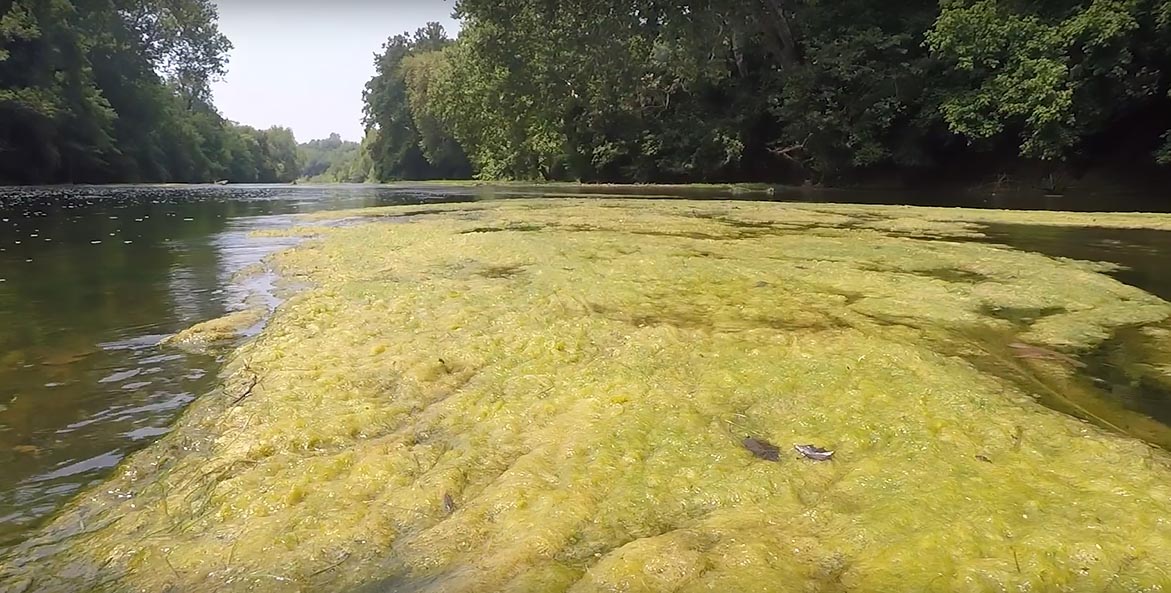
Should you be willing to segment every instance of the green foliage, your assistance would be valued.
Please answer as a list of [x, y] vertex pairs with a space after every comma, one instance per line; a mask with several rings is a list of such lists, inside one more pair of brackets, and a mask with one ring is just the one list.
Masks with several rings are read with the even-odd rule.
[[[372, 159], [371, 177], [376, 180], [421, 179], [466, 174], [466, 159], [455, 144], [446, 142], [432, 121], [423, 121], [427, 134], [426, 139], [420, 134], [419, 125], [411, 111], [407, 82], [408, 63], [412, 57], [441, 50], [450, 43], [442, 26], [437, 23], [430, 23], [410, 36], [400, 34], [391, 38], [383, 45], [383, 52], [375, 60], [376, 74], [367, 85], [364, 93], [366, 124], [373, 134], [368, 135], [367, 150]], [[422, 93], [427, 75], [423, 70], [427, 63], [416, 63], [414, 77], [416, 89]]]
[[210, 102], [209, 82], [214, 78], [226, 74], [227, 53], [232, 47], [228, 39], [219, 33], [216, 23], [218, 16], [215, 4], [210, 0], [117, 0], [124, 24], [140, 40], [144, 55], [183, 96]]
[[340, 135], [334, 133], [327, 139], [312, 140], [299, 146], [302, 163], [301, 175], [311, 182], [344, 183], [360, 183], [366, 181], [370, 170], [368, 157], [363, 161], [364, 152], [360, 143], [341, 140]]
[[1007, 135], [1017, 142], [1022, 155], [1050, 160], [1063, 159], [1123, 115], [1152, 103], [1165, 103], [1168, 51], [1165, 23], [1155, 8], [1166, 12], [1168, 3], [1145, 0], [1100, 0], [1065, 3], [1023, 3], [998, 0], [948, 1], [928, 36], [929, 46], [953, 74], [942, 107], [943, 116], [951, 129], [976, 141]]
[[0, 3], [0, 183], [206, 181], [271, 182], [291, 181], [299, 175], [296, 146], [290, 130], [277, 128], [262, 131], [236, 126], [220, 117], [210, 102], [209, 81], [224, 73], [229, 42], [217, 29], [215, 5], [208, 0], [113, 0], [98, 2], [75, 0], [12, 0]]
[[361, 143], [297, 146], [287, 129], [253, 130], [225, 122], [210, 103], [208, 82], [224, 73], [229, 42], [218, 31], [212, 0], [3, 0], [0, 8], [0, 181], [287, 181], [302, 176], [328, 181], [458, 178], [666, 182], [818, 180], [862, 175], [874, 170], [954, 164], [977, 153], [1059, 162], [1108, 154], [1118, 147], [1152, 153], [1151, 162], [1171, 162], [1171, 0], [962, 0], [886, 2], [875, 0], [706, 0], [697, 4], [604, 0], [589, 3], [528, 0], [458, 0], [461, 36], [452, 42], [438, 23], [389, 39], [375, 61], [376, 73], [364, 89], [366, 136]]
[[819, 175], [836, 174], [860, 168], [887, 165], [907, 166], [931, 164], [927, 148], [934, 110], [924, 82], [936, 74], [935, 62], [923, 50], [923, 33], [935, 14], [935, 3], [922, 0], [884, 4], [863, 0], [835, 3], [833, 7], [805, 5], [795, 14], [802, 25], [802, 63], [765, 80], [770, 112], [781, 132], [773, 150], [788, 150], [801, 164]]
[[[922, 85], [915, 82], [931, 68], [922, 45], [922, 33], [934, 18], [935, 4], [923, 1], [892, 7], [860, 0], [833, 7], [796, 2], [793, 10], [776, 2], [713, 1], [687, 7], [614, 0], [589, 4], [463, 0], [458, 7], [465, 24], [458, 44], [427, 60], [428, 84], [408, 87], [408, 108], [415, 118], [437, 122], [462, 146], [481, 178], [659, 181], [763, 180], [786, 167], [823, 173], [887, 162], [916, 162], [901, 145], [924, 132], [920, 122]], [[918, 32], [905, 31], [907, 24], [918, 25]]]
[[1171, 165], [1171, 130], [1162, 136], [1164, 143], [1155, 153], [1156, 160], [1159, 164], [1166, 165]]
[[851, 176], [875, 169], [937, 166], [981, 152], [1052, 161], [1066, 160], [1091, 149], [1104, 151], [1121, 137], [1148, 152], [1163, 144], [1158, 160], [1171, 162], [1171, 137], [1159, 139], [1166, 129], [1127, 134], [1152, 117], [1163, 127], [1171, 120], [1168, 82], [1171, 78], [1171, 3], [1166, 0], [1100, 0], [1025, 2], [1014, 0], [913, 0], [897, 3], [857, 0], [828, 3], [811, 0], [707, 0], [698, 4], [618, 0], [578, 3], [525, 0], [459, 0], [456, 9], [464, 24], [458, 41], [427, 44], [430, 29], [389, 41], [365, 95], [376, 179], [449, 176], [427, 166], [454, 154], [466, 154], [477, 177], [489, 179], [572, 179], [592, 181], [770, 181]]
[[454, 178], [467, 177], [471, 172], [471, 166], [462, 148], [449, 131], [433, 108], [437, 101], [437, 93], [432, 92], [432, 86], [442, 84], [449, 72], [449, 63], [445, 50], [434, 50], [414, 54], [403, 60], [401, 67], [405, 82], [411, 118], [418, 135], [418, 146], [426, 160], [432, 166], [431, 176], [441, 178]]

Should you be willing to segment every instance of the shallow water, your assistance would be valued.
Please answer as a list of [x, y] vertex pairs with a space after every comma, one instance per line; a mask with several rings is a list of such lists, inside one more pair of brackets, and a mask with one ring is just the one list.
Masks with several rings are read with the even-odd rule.
[[277, 187], [80, 187], [74, 188], [0, 188], [0, 548], [86, 485], [101, 478], [126, 455], [166, 433], [172, 420], [188, 403], [214, 385], [219, 356], [158, 348], [160, 338], [240, 306], [249, 293], [268, 294], [270, 277], [258, 277], [243, 285], [228, 282], [232, 275], [292, 240], [248, 238], [252, 230], [289, 225], [290, 215], [327, 209], [464, 199], [458, 191], [396, 190], [377, 188], [328, 189]]
[[[469, 200], [483, 194], [519, 198], [525, 191], [485, 192], [453, 188], [363, 188], [218, 187], [212, 188], [89, 188], [0, 191], [0, 468], [0, 548], [21, 538], [29, 527], [56, 509], [75, 492], [107, 475], [122, 458], [166, 433], [177, 414], [197, 396], [213, 387], [222, 355], [182, 352], [156, 346], [162, 337], [239, 307], [247, 295], [258, 290], [275, 304], [265, 276], [246, 287], [230, 283], [232, 275], [292, 240], [248, 238], [250, 231], [288, 225], [296, 213], [374, 205]], [[1171, 292], [1164, 270], [1171, 266], [1171, 233], [1164, 231], [1115, 230], [989, 225], [981, 229], [989, 241], [1056, 256], [1121, 264], [1111, 275], [1166, 299]], [[1118, 404], [1165, 424], [1171, 417], [1171, 403], [1126, 365], [1126, 351], [1144, 340], [1123, 336], [1088, 357], [1100, 390], [1115, 395]], [[881, 194], [836, 194], [820, 196], [845, 201], [886, 201]], [[501, 266], [476, 272], [484, 278], [505, 280], [518, 270]], [[650, 314], [631, 319], [635, 326], [653, 326], [663, 320]], [[930, 271], [946, 281], [964, 280], [945, 271]], [[811, 199], [805, 194], [778, 197]], [[517, 227], [508, 231], [540, 230]]]
[[[1021, 250], [1080, 260], [1111, 262], [1121, 267], [1108, 273], [1123, 283], [1138, 287], [1167, 301], [1171, 298], [1171, 231], [1144, 229], [1116, 229], [1088, 227], [1044, 227], [999, 223], [982, 226], [981, 230], [987, 241], [1008, 245]], [[1163, 427], [1171, 427], [1171, 383], [1163, 373], [1140, 360], [1140, 352], [1149, 340], [1143, 332], [1126, 328], [1091, 351], [1082, 353], [1081, 362], [1086, 365], [1079, 374], [1084, 392], [1093, 393], [1113, 405], [1153, 419]], [[1145, 434], [1134, 434], [1166, 449], [1171, 449], [1171, 439]], [[1093, 417], [1056, 406], [1064, 411], [1094, 422]]]
[[[381, 591], [637, 591], [648, 592], [856, 590], [1158, 590], [1168, 579], [1164, 559], [1171, 551], [1171, 455], [1125, 435], [1166, 438], [1167, 427], [1119, 407], [1082, 372], [1099, 349], [1129, 377], [1168, 377], [1171, 303], [1102, 274], [1115, 266], [1046, 256], [976, 241], [978, 227], [917, 210], [703, 201], [534, 200], [357, 212], [371, 224], [322, 227], [319, 240], [273, 257], [273, 265], [310, 285], [282, 306], [261, 335], [230, 356], [222, 389], [200, 399], [166, 437], [125, 462], [110, 480], [75, 503], [0, 564], [0, 591]], [[793, 449], [801, 443], [835, 450], [832, 462], [807, 460]], [[745, 436], [778, 446], [776, 462], [745, 447]], [[1092, 417], [1107, 431], [1037, 404]]]

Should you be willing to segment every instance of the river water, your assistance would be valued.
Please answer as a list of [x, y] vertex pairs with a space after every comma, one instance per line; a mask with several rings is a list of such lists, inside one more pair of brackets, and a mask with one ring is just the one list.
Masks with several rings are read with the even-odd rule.
[[[362, 206], [463, 201], [480, 198], [532, 195], [516, 188], [499, 192], [461, 188], [356, 186], [350, 187], [269, 186], [151, 187], [0, 188], [0, 550], [14, 543], [77, 492], [107, 475], [125, 456], [162, 436], [187, 403], [213, 386], [220, 361], [215, 354], [193, 354], [157, 347], [160, 338], [242, 306], [246, 292], [266, 289], [264, 283], [240, 288], [229, 281], [233, 274], [289, 242], [251, 238], [250, 231], [290, 224], [294, 214]], [[1171, 232], [994, 225], [985, 230], [991, 240], [1046, 254], [1121, 264], [1116, 277], [1171, 301]], [[1113, 209], [1127, 209], [1110, 202], [1013, 201], [1005, 196], [990, 196], [967, 205], [1083, 209], [1108, 202]], [[1171, 423], [1171, 401], [1161, 395], [1122, 391], [1145, 415]], [[777, 195], [782, 199], [888, 202], [907, 195], [838, 192]], [[912, 203], [956, 205], [956, 200], [916, 196]], [[686, 192], [686, 197], [718, 197], [704, 193]]]
[[0, 190], [0, 548], [9, 543], [83, 487], [107, 474], [123, 457], [167, 432], [170, 423], [189, 401], [211, 388], [219, 361], [212, 355], [189, 354], [156, 346], [162, 337], [239, 307], [245, 295], [227, 281], [235, 272], [287, 243], [249, 238], [249, 231], [288, 224], [294, 214], [326, 209], [464, 199], [459, 193], [388, 189], [317, 189], [251, 186], [247, 187], [94, 187]]

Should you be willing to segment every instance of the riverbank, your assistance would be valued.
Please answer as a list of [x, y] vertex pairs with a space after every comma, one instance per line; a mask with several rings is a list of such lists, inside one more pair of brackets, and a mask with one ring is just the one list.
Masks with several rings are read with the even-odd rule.
[[831, 203], [1021, 211], [1119, 213], [1171, 213], [1171, 202], [1164, 199], [1162, 189], [1121, 183], [1078, 186], [1062, 193], [1010, 184], [933, 184], [917, 189], [891, 185], [856, 186], [788, 185], [753, 183], [729, 184], [633, 184], [611, 183], [451, 180], [430, 180], [373, 184], [301, 183], [311, 187], [376, 187], [430, 191], [462, 191], [488, 198], [511, 197], [547, 197], [554, 194], [577, 197], [618, 198], [636, 196], [646, 198], [727, 199], [819, 204]]
[[[623, 192], [628, 195], [643, 190], [654, 192], [702, 191], [706, 192], [723, 191], [739, 193], [773, 194], [779, 189], [791, 189], [795, 186], [764, 183], [686, 183], [682, 184], [660, 183], [591, 183], [571, 181], [513, 181], [491, 180], [431, 180], [415, 182], [399, 182], [405, 184], [425, 186], [452, 187], [517, 188], [577, 188], [605, 192], [614, 191]], [[389, 183], [385, 185], [396, 185]]]
[[[285, 591], [293, 587], [322, 591], [651, 591], [848, 589], [945, 591], [999, 589], [1139, 590], [1167, 582], [1163, 559], [1171, 550], [1171, 456], [1131, 436], [1171, 444], [1165, 426], [1105, 399], [1084, 375], [1079, 359], [1125, 330], [1137, 329], [1134, 363], [1151, 381], [1171, 383], [1171, 304], [1106, 276], [1107, 265], [1053, 258], [973, 241], [984, 221], [1165, 226], [1165, 217], [1049, 215], [842, 206], [558, 198], [401, 207], [327, 214], [322, 217], [367, 217], [369, 224], [313, 226], [293, 232], [318, 236], [272, 261], [286, 277], [312, 286], [284, 303], [265, 330], [233, 355], [221, 388], [195, 404], [172, 433], [125, 464], [114, 479], [83, 497], [0, 568], [0, 591], [114, 590]], [[780, 445], [780, 461], [760, 460], [741, 445], [747, 435]], [[812, 462], [791, 449], [806, 442], [836, 450], [832, 462]], [[1082, 413], [1098, 426], [1055, 411], [1044, 403]]]

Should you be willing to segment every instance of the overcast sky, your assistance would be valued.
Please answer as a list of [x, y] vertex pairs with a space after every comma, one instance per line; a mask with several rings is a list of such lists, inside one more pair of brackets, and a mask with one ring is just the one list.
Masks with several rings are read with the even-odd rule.
[[440, 21], [454, 38], [459, 25], [450, 18], [454, 5], [453, 0], [218, 0], [221, 30], [234, 44], [226, 79], [213, 84], [216, 105], [227, 119], [260, 128], [281, 125], [291, 127], [300, 142], [326, 137], [334, 131], [355, 142], [363, 137], [361, 91], [373, 73], [373, 55], [390, 36], [419, 28], [429, 21]]

